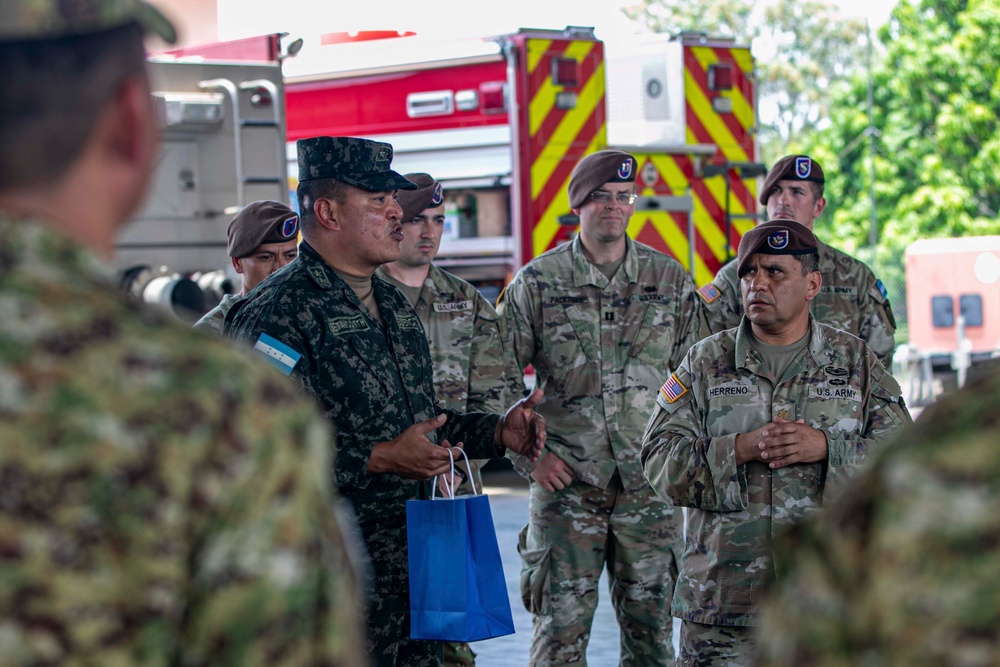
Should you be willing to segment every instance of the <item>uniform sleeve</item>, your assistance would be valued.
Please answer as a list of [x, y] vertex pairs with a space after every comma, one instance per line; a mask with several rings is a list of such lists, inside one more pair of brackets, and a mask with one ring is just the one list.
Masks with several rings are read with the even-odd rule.
[[697, 508], [710, 511], [737, 511], [748, 508], [748, 495], [745, 468], [736, 466], [735, 434], [709, 438], [705, 437], [703, 407], [699, 405], [692, 390], [689, 354], [680, 366], [659, 391], [655, 408], [642, 440], [641, 459], [646, 478], [659, 498], [674, 505]]
[[731, 271], [735, 278], [735, 271], [729, 269], [728, 263], [718, 272], [713, 281], [700, 289], [698, 293], [704, 305], [705, 316], [710, 334], [717, 333], [738, 326], [743, 315], [742, 296], [740, 292], [738, 280], [734, 283], [729, 279]]
[[870, 276], [870, 285], [861, 299], [859, 318], [859, 331], [858, 336], [863, 339], [887, 369], [891, 369], [892, 359], [895, 347], [894, 335], [895, 331], [895, 322], [891, 307], [884, 287], [880, 280], [876, 280], [874, 276]]
[[827, 438], [828, 452], [826, 478], [824, 488], [824, 503], [840, 494], [860, 465], [892, 439], [900, 429], [913, 422], [904, 402], [898, 383], [885, 369], [871, 350], [866, 350], [870, 388], [864, 419], [863, 432], [859, 434], [824, 431]]
[[367, 664], [364, 632], [360, 620], [364, 606], [357, 574], [358, 554], [350, 522], [345, 520], [329, 478], [331, 434], [325, 421], [314, 415], [311, 404], [272, 386], [252, 400], [229, 406], [226, 426], [211, 434], [217, 443], [214, 458], [192, 475], [190, 535], [197, 549], [187, 559], [191, 563], [189, 603], [183, 614], [182, 664], [309, 665], [361, 666]]
[[508, 406], [520, 398], [519, 393], [515, 399], [508, 398], [509, 386], [508, 374], [511, 366], [507, 356], [507, 346], [504, 340], [497, 311], [476, 293], [476, 313], [473, 329], [473, 338], [471, 342], [467, 407], [468, 411], [475, 412], [503, 413]]
[[678, 320], [679, 330], [670, 361], [670, 369], [677, 368], [691, 347], [710, 334], [707, 317], [702, 298], [697, 294], [692, 281], [685, 272], [683, 286], [679, 291], [680, 311]]
[[[510, 347], [510, 359], [513, 364], [508, 372], [509, 384], [513, 392], [519, 385], [523, 389], [523, 370], [534, 361], [537, 350], [537, 339], [533, 323], [541, 321], [541, 310], [537, 295], [530, 287], [522, 272], [515, 277], [498, 299], [497, 310], [502, 320], [502, 325], [506, 330], [507, 340]], [[508, 451], [506, 455], [511, 461], [515, 470], [524, 477], [528, 478], [536, 465], [528, 457]], [[519, 395], [514, 399], [519, 401]]]

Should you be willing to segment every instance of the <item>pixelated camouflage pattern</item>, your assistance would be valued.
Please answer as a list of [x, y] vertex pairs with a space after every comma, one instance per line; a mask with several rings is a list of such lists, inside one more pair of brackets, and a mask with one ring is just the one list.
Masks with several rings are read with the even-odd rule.
[[676, 663], [676, 667], [751, 667], [756, 650], [754, 628], [747, 626], [725, 626], [700, 624], [689, 621], [682, 621], [679, 633], [678, 653]]
[[[744, 319], [741, 327], [716, 334], [695, 345], [675, 373], [686, 392], [670, 404], [661, 392], [643, 439], [642, 458], [645, 472], [657, 496], [689, 508], [686, 512], [686, 539], [673, 606], [674, 615], [684, 620], [717, 625], [755, 625], [756, 605], [773, 577], [771, 539], [840, 494], [853, 474], [891, 437], [911, 421], [898, 384], [860, 339], [811, 319], [809, 345], [789, 367], [782, 382], [774, 387], [764, 364], [750, 343], [749, 321]], [[800, 420], [826, 434], [829, 454], [826, 462], [793, 465], [772, 470], [759, 460], [735, 466], [735, 435], [756, 429], [778, 417], [793, 421]]]
[[426, 337], [417, 315], [400, 291], [376, 275], [372, 279], [373, 292], [386, 327], [383, 331], [352, 290], [306, 241], [301, 244], [297, 260], [264, 280], [227, 315], [225, 333], [252, 345], [263, 332], [302, 354], [292, 374], [315, 399], [337, 427], [339, 446], [333, 471], [334, 480], [342, 495], [353, 503], [370, 557], [373, 573], [368, 621], [370, 649], [378, 664], [408, 664], [403, 652], [416, 642], [409, 642], [407, 558], [405, 528], [405, 501], [419, 498], [422, 483], [390, 474], [368, 475], [366, 471], [374, 444], [390, 441], [414, 424], [445, 412], [447, 422], [427, 437], [463, 443], [470, 458], [487, 458], [498, 455], [492, 438], [499, 416], [480, 413], [463, 414], [436, 405], [433, 383], [433, 369]]
[[299, 182], [317, 178], [334, 178], [368, 191], [412, 190], [418, 187], [390, 168], [394, 149], [388, 143], [352, 137], [315, 137], [296, 141], [299, 171]]
[[123, 26], [134, 21], [171, 43], [176, 42], [176, 31], [170, 22], [153, 6], [139, 0], [4, 0], [0, 5], [0, 40], [48, 39], [95, 33]]
[[221, 343], [146, 313], [117, 294], [102, 263], [79, 246], [32, 222], [0, 219], [0, 512], [0, 665], [365, 665], [359, 584], [334, 506], [336, 495], [324, 473], [330, 463], [333, 442], [327, 421], [276, 372]]
[[[823, 283], [821, 291], [811, 303], [811, 314], [819, 321], [862, 338], [885, 366], [890, 369], [895, 345], [895, 322], [889, 301], [878, 288], [876, 277], [864, 263], [820, 241], [819, 246], [819, 265]], [[743, 315], [743, 305], [736, 260], [723, 266], [712, 282], [720, 293], [720, 297], [704, 306], [712, 334], [736, 327]]]
[[838, 502], [779, 543], [781, 583], [761, 612], [760, 666], [795, 665], [827, 667], [865, 665], [924, 667], [947, 665], [982, 667], [996, 665], [1000, 654], [1000, 450], [1000, 373], [994, 373], [926, 408], [914, 426], [904, 431]]
[[[511, 365], [508, 359], [509, 351], [503, 340], [496, 311], [471, 284], [431, 264], [414, 309], [423, 326], [430, 347], [436, 396], [441, 406], [461, 412], [479, 412], [502, 413], [522, 396], [508, 397], [506, 374]], [[480, 469], [484, 461], [470, 460], [475, 487], [482, 492]], [[471, 482], [464, 479], [456, 493], [461, 496], [471, 493]], [[380, 268], [376, 274], [395, 285], [401, 285]]]
[[620, 627], [622, 667], [673, 665], [672, 623], [669, 606], [677, 571], [676, 552], [682, 543], [680, 510], [659, 501], [648, 486], [625, 492], [616, 478], [605, 490], [577, 481], [561, 491], [549, 492], [532, 480], [530, 492], [530, 522], [520, 533], [518, 549], [522, 557], [521, 592], [525, 608], [533, 614], [533, 636], [528, 664], [537, 667], [586, 663], [586, 649], [597, 604], [601, 572], [607, 561], [609, 593]]
[[[646, 486], [639, 460], [638, 442], [664, 377], [680, 362], [689, 347], [708, 333], [691, 279], [674, 259], [628, 238], [625, 260], [612, 281], [585, 259], [579, 238], [540, 256], [522, 268], [501, 297], [497, 307], [512, 336], [514, 355], [521, 369], [532, 363], [537, 385], [546, 393], [536, 410], [547, 419], [548, 448], [572, 468], [579, 480], [604, 489], [617, 471], [627, 491]], [[522, 456], [516, 464], [522, 473], [531, 470]]]
[[226, 315], [232, 307], [241, 297], [239, 295], [225, 294], [218, 305], [206, 313], [192, 326], [196, 329], [207, 332], [211, 332], [218, 335], [222, 335]]

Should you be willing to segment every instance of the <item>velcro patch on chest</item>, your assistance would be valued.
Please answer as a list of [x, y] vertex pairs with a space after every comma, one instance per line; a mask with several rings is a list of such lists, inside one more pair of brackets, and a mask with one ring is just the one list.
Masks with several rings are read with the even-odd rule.
[[835, 381], [828, 381], [830, 382], [811, 386], [809, 390], [809, 398], [814, 399], [826, 400], [837, 399], [858, 402], [862, 401], [861, 392], [857, 389], [845, 384], [842, 385]]
[[748, 380], [743, 379], [729, 382], [725, 382], [708, 388], [707, 393], [707, 398], [711, 400], [725, 397], [754, 396], [759, 394], [759, 389]]
[[831, 294], [839, 296], [857, 296], [857, 288], [854, 286], [832, 285], [823, 285], [821, 288], [821, 293], [826, 294]]
[[413, 313], [400, 313], [396, 315], [396, 319], [401, 329], [409, 329], [422, 330], [422, 326], [418, 317]]
[[473, 306], [472, 300], [465, 300], [465, 301], [446, 303], [434, 303], [433, 306], [435, 312], [443, 313], [448, 312], [454, 312], [471, 310]]
[[371, 326], [368, 320], [364, 315], [360, 314], [345, 317], [328, 319], [327, 325], [331, 333], [335, 335], [364, 331], [368, 330]]

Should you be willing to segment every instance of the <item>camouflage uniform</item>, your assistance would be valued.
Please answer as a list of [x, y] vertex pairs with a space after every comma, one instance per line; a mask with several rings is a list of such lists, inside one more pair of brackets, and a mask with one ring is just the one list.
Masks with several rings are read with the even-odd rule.
[[[536, 410], [547, 419], [548, 447], [576, 473], [573, 484], [552, 494], [532, 480], [530, 487], [530, 523], [521, 533], [519, 548], [523, 559], [522, 594], [527, 609], [534, 614], [533, 667], [584, 660], [596, 604], [598, 579], [606, 562], [610, 576], [612, 600], [622, 629], [622, 665], [660, 665], [673, 661], [672, 626], [668, 606], [676, 572], [674, 548], [680, 544], [681, 513], [654, 497], [640, 470], [638, 442], [663, 375], [680, 362], [687, 349], [704, 334], [700, 306], [689, 277], [674, 260], [626, 237], [626, 254], [622, 265], [611, 281], [585, 259], [579, 239], [548, 252], [524, 266], [501, 297], [498, 309], [511, 331], [515, 356], [521, 367], [532, 364], [545, 398]], [[518, 469], [528, 472], [521, 458]]]
[[[433, 364], [435, 392], [441, 406], [461, 412], [479, 412], [504, 413], [507, 405], [520, 399], [520, 395], [508, 400], [505, 388], [508, 363], [496, 311], [471, 284], [431, 264], [415, 308], [428, 340]], [[481, 493], [482, 483], [479, 471], [483, 461], [470, 461], [476, 487]], [[461, 495], [471, 493], [469, 481], [464, 481], [458, 490]], [[380, 268], [376, 274], [399, 287], [397, 282]]]
[[[686, 507], [685, 546], [673, 602], [673, 614], [685, 622], [716, 626], [755, 626], [755, 607], [773, 578], [771, 538], [805, 516], [838, 493], [873, 451], [910, 420], [897, 384], [860, 339], [810, 319], [809, 346], [793, 361], [776, 387], [768, 378], [769, 373], [751, 342], [747, 318], [739, 327], [722, 332], [695, 344], [673, 376], [658, 393], [657, 404], [643, 440], [642, 461], [648, 480], [659, 497]], [[804, 423], [825, 433], [830, 454], [822, 463], [792, 465], [772, 470], [757, 460], [735, 466], [735, 435], [757, 429], [778, 417]], [[714, 664], [704, 646], [698, 657], [680, 655], [678, 664]]]
[[[823, 282], [821, 291], [812, 302], [811, 313], [820, 322], [861, 337], [886, 367], [890, 370], [894, 346], [895, 322], [884, 286], [864, 263], [826, 244], [818, 242], [819, 266]], [[743, 313], [740, 280], [737, 273], [737, 262], [733, 260], [722, 267], [710, 285], [697, 291], [705, 303], [705, 309], [711, 331], [715, 333], [738, 326]]]
[[329, 465], [331, 436], [327, 422], [278, 375], [217, 341], [193, 335], [122, 300], [104, 273], [104, 264], [79, 246], [36, 223], [0, 218], [0, 408], [3, 422], [0, 437], [0, 665], [364, 665], [360, 590], [332, 506], [334, 500], [329, 481], [320, 473]]
[[193, 328], [221, 335], [222, 333], [226, 315], [232, 307], [241, 297], [239, 295], [225, 294], [219, 304], [200, 318], [193, 326]]
[[465, 443], [465, 450], [473, 459], [497, 456], [493, 434], [500, 416], [478, 413], [462, 414], [436, 405], [433, 384], [433, 371], [428, 346], [420, 320], [402, 294], [376, 275], [371, 281], [385, 329], [371, 316], [356, 295], [308, 243], [303, 240], [297, 260], [263, 281], [227, 315], [226, 334], [254, 345], [263, 333], [303, 354], [293, 369], [296, 377], [337, 426], [340, 444], [333, 471], [336, 486], [353, 504], [373, 569], [369, 603], [369, 647], [376, 664], [412, 667], [441, 664], [440, 642], [409, 641], [409, 598], [407, 568], [405, 501], [419, 497], [422, 483], [388, 474], [368, 475], [366, 471], [373, 445], [390, 441], [412, 425], [442, 412], [448, 415], [447, 422], [428, 437]]
[[1000, 406], [1000, 375], [999, 371], [927, 408], [914, 427], [905, 431], [852, 486], [851, 493], [824, 510], [817, 521], [806, 524], [782, 541], [777, 564], [782, 579], [774, 595], [761, 609], [759, 665], [853, 666], [880, 665], [985, 667], [996, 665], [1000, 651], [1000, 515], [1000, 458], [997, 454]]

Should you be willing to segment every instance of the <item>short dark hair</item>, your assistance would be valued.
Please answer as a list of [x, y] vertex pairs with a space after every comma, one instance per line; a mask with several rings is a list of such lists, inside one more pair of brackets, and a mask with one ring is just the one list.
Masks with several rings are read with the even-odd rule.
[[53, 39], [0, 41], [0, 138], [0, 190], [54, 182], [60, 178], [79, 156], [92, 132], [99, 113], [125, 79], [145, 71], [145, 57], [142, 30], [137, 22], [99, 33]]
[[348, 190], [348, 184], [335, 178], [315, 178], [300, 182], [297, 188], [297, 196], [300, 222], [303, 232], [311, 231], [316, 224], [314, 206], [315, 201], [322, 198], [331, 199], [341, 204], [345, 203]]
[[[812, 272], [819, 271], [819, 256], [817, 251], [793, 256], [802, 264], [802, 275], [805, 276]], [[822, 188], [821, 183], [820, 186]]]
[[815, 199], [818, 200], [824, 196], [825, 187], [825, 183], [809, 182]]

